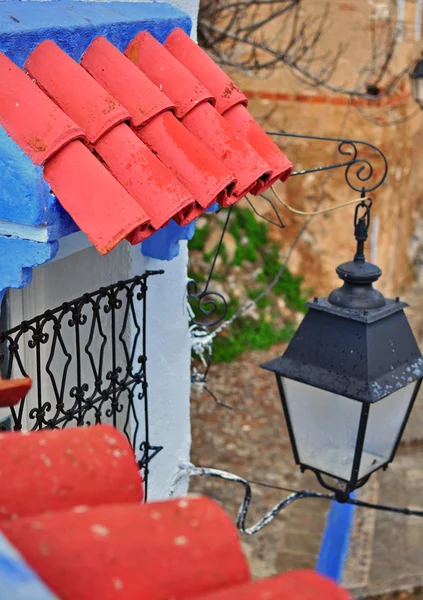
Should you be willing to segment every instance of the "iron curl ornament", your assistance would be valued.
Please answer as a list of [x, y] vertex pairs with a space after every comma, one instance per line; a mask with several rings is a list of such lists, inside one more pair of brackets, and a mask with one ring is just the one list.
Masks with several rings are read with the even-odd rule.
[[[267, 134], [272, 136], [323, 142], [331, 142], [338, 143], [338, 153], [344, 157], [349, 157], [349, 159], [341, 162], [337, 162], [332, 164], [293, 172], [290, 177], [332, 170], [340, 168], [345, 168], [345, 179], [348, 186], [354, 191], [366, 194], [374, 191], [382, 185], [387, 177], [388, 169], [388, 165], [387, 160], [383, 152], [376, 146], [368, 142], [361, 140], [348, 139], [328, 137], [296, 134], [283, 132], [269, 132], [268, 130]], [[375, 154], [375, 158], [379, 158], [382, 165], [381, 174], [375, 180], [376, 172], [369, 157], [364, 157], [359, 155], [359, 149], [361, 146]]]
[[228, 311], [228, 305], [226, 300], [222, 294], [215, 291], [209, 290], [209, 286], [223, 242], [223, 239], [228, 226], [233, 207], [231, 206], [228, 210], [219, 241], [212, 261], [211, 266], [204, 288], [200, 292], [197, 282], [191, 279], [187, 283], [187, 292], [188, 300], [192, 309], [191, 319], [191, 323], [197, 326], [210, 328], [215, 326], [225, 319]]

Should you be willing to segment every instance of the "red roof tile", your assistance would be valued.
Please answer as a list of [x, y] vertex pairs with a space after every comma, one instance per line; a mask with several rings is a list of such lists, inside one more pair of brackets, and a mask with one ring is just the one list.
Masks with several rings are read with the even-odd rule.
[[205, 52], [192, 40], [187, 36], [183, 30], [178, 28], [173, 31], [168, 37], [164, 45], [168, 51], [196, 77], [213, 95], [216, 99], [216, 108], [221, 115], [227, 110], [233, 106], [240, 103], [247, 105], [248, 102], [246, 97], [243, 93], [230, 78], [212, 59], [209, 55]]
[[143, 31], [138, 34], [126, 48], [125, 55], [169, 98], [174, 102], [176, 117], [181, 119], [200, 103], [208, 101], [215, 105], [216, 101], [212, 93], [208, 90], [193, 76], [191, 72], [175, 59], [149, 32]]
[[81, 63], [95, 79], [116, 97], [130, 112], [133, 126], [140, 138], [177, 177], [193, 196], [197, 203], [197, 210], [178, 222], [184, 224], [188, 223], [217, 201], [224, 201], [234, 180], [232, 173], [192, 135], [186, 129], [168, 109], [174, 107], [173, 103], [133, 64], [110, 43], [105, 38], [99, 37], [92, 43], [83, 56]]
[[93, 80], [80, 66], [51, 40], [47, 40], [36, 47], [25, 63], [25, 69], [30, 76], [45, 93], [76, 123], [82, 128], [89, 141], [94, 144], [109, 130], [123, 121], [128, 121], [130, 117], [129, 112], [120, 105], [113, 97]]
[[0, 122], [5, 130], [31, 159], [36, 165], [41, 165], [55, 153], [72, 140], [83, 137], [83, 130], [73, 122], [39, 89], [24, 72], [2, 53], [0, 53], [0, 79], [1, 83], [0, 104]]
[[166, 49], [182, 64], [204, 85], [211, 91], [216, 98], [216, 108], [232, 126], [240, 136], [245, 139], [271, 168], [272, 173], [267, 182], [259, 182], [251, 193], [257, 194], [262, 192], [279, 179], [285, 181], [292, 172], [292, 164], [278, 147], [256, 122], [246, 108], [248, 102], [246, 97], [224, 71], [181, 29], [176, 29], [168, 37], [165, 43]]
[[0, 124], [36, 165], [44, 165], [44, 175], [59, 200], [101, 253], [106, 253], [125, 237], [132, 245], [145, 239], [172, 219], [185, 226], [217, 201], [225, 207], [232, 204], [249, 192], [260, 193], [278, 178], [285, 180], [293, 166], [246, 110], [246, 98], [225, 73], [179, 29], [169, 36], [165, 48], [146, 32], [139, 33], [127, 48], [126, 57], [103, 37], [95, 38], [79, 65], [53, 42], [47, 40], [36, 47], [25, 66], [31, 78], [0, 52], [0, 78], [3, 84], [0, 96]]
[[[195, 204], [194, 200], [188, 191], [179, 181], [142, 142], [123, 121], [130, 121], [130, 113], [76, 62], [71, 58], [52, 41], [48, 41], [39, 45], [26, 62], [25, 66], [29, 74], [46, 93], [56, 102], [65, 113], [81, 126], [95, 150], [113, 175], [149, 216], [153, 231], [167, 224], [171, 218], [182, 220], [187, 213], [191, 213]], [[138, 233], [134, 236], [130, 236], [129, 241], [136, 243], [146, 238]], [[163, 95], [148, 82], [158, 94]], [[171, 104], [166, 99], [165, 108]]]
[[[31, 432], [25, 437], [16, 432], [0, 435], [2, 466], [0, 477], [0, 531], [57, 597], [66, 600], [160, 600], [168, 599], [190, 600], [350, 600], [350, 596], [333, 581], [314, 572], [302, 569], [291, 571], [266, 579], [253, 581], [234, 523], [219, 505], [207, 497], [185, 497], [141, 504], [143, 487], [133, 451], [124, 435], [110, 426], [100, 425], [95, 427]], [[16, 585], [23, 581], [17, 576]]]
[[191, 73], [180, 63], [154, 38], [149, 34], [142, 32], [127, 46], [126, 54], [147, 76], [175, 102], [176, 113], [185, 127], [199, 140], [235, 175], [236, 181], [232, 194], [223, 204], [228, 206], [243, 197], [262, 180], [264, 185], [272, 171], [257, 153], [216, 110], [210, 102], [211, 95]]
[[69, 510], [76, 506], [88, 506], [109, 505], [113, 503], [139, 503], [143, 498], [143, 488], [139, 470], [132, 450], [125, 436], [108, 424], [94, 427], [80, 427], [39, 431], [24, 435], [17, 433], [0, 434], [0, 451], [2, 458], [2, 468], [0, 474], [0, 529], [4, 528], [5, 522], [18, 518], [25, 519], [42, 513]]
[[199, 596], [192, 600], [352, 600], [348, 592], [337, 586], [335, 582], [310, 570], [296, 569], [275, 576], [239, 586], [232, 586]]
[[26, 377], [14, 379], [4, 379], [0, 377], [0, 407], [10, 407], [15, 405], [25, 397], [31, 388], [32, 384], [32, 381], [30, 377]]
[[63, 206], [72, 216], [82, 231], [84, 231], [100, 253], [105, 254], [137, 228], [144, 232], [143, 239], [149, 236], [149, 217], [110, 173], [80, 141], [72, 141], [46, 163], [44, 170], [44, 176]]

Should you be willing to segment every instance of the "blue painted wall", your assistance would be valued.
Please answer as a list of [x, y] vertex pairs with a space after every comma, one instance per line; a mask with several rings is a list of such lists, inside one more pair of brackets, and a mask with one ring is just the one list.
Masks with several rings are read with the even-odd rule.
[[[22, 2], [18, 0], [0, 1], [0, 49], [21, 68], [32, 50], [43, 40], [52, 39], [71, 56], [78, 61], [95, 36], [104, 35], [122, 51], [139, 31], [148, 30], [162, 43], [174, 28], [181, 27], [189, 34], [191, 27], [190, 16], [169, 4], [153, 2], [81, 2], [70, 0], [43, 2]], [[1, 177], [0, 200], [0, 220], [31, 226], [45, 226], [48, 243], [35, 242], [22, 240], [16, 257], [12, 256], [17, 244], [9, 237], [0, 236], [2, 257], [12, 258], [0, 263], [0, 298], [7, 287], [22, 287], [28, 284], [31, 278], [31, 268], [52, 258], [58, 245], [50, 243], [78, 230], [77, 226], [52, 193], [48, 185], [44, 180], [42, 168], [34, 165], [0, 126], [0, 169]], [[172, 223], [166, 228], [158, 232], [142, 245], [142, 254], [163, 260], [170, 260], [179, 254], [179, 241], [192, 238], [195, 228], [194, 224], [184, 228]], [[19, 269], [18, 260], [22, 261]]]
[[316, 566], [316, 570], [321, 574], [333, 579], [338, 583], [342, 583], [342, 577], [346, 559], [348, 554], [355, 509], [355, 505], [340, 503], [334, 501], [331, 505], [327, 518], [327, 524], [323, 536], [319, 555]]

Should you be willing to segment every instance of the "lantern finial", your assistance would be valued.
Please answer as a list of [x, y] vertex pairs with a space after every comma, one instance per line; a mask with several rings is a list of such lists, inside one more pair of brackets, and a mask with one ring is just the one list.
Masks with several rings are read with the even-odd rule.
[[[378, 280], [382, 273], [380, 268], [366, 261], [364, 253], [364, 244], [368, 236], [368, 230], [370, 223], [370, 211], [372, 204], [372, 199], [363, 200], [356, 208], [354, 219], [354, 228], [355, 238], [357, 242], [357, 248], [354, 260], [343, 264], [337, 267], [336, 271], [340, 279], [344, 281], [344, 285], [340, 288], [335, 289], [328, 297], [328, 301], [333, 305], [349, 309], [365, 309], [380, 308], [386, 304], [386, 300], [382, 294], [373, 288], [373, 283]], [[359, 216], [359, 208], [365, 208], [363, 215]]]

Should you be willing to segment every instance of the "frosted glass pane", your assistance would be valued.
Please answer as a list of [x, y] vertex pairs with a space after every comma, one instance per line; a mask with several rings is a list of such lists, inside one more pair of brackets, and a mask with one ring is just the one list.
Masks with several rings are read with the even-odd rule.
[[362, 457], [359, 472], [359, 479], [373, 471], [389, 460], [415, 389], [416, 383], [413, 383], [395, 392], [389, 396], [371, 405], [367, 425]]
[[283, 384], [287, 403], [298, 451], [300, 462], [345, 480], [350, 480], [360, 417], [362, 406], [361, 402], [355, 401], [336, 394], [315, 388], [283, 377]]

